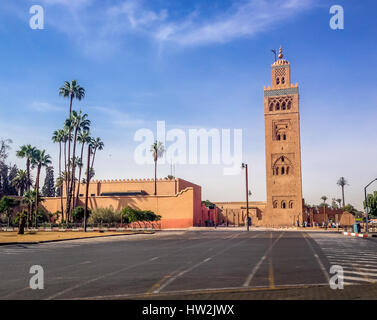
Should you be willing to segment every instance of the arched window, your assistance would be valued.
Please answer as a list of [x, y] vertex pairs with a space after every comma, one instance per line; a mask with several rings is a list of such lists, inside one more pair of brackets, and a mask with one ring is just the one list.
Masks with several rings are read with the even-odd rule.
[[292, 109], [291, 108], [291, 102], [289, 100], [287, 107], [288, 110]]
[[289, 204], [289, 208], [292, 209], [293, 207], [293, 201], [290, 201]]
[[278, 102], [276, 105], [276, 110], [280, 110], [280, 104]]
[[281, 80], [282, 84], [285, 84], [285, 78], [283, 76]]
[[282, 104], [282, 110], [286, 110], [286, 104], [284, 101]]
[[272, 168], [275, 176], [282, 175], [287, 175], [291, 173], [292, 161], [291, 163], [290, 159], [285, 156], [280, 156], [274, 163]]
[[278, 207], [278, 203], [279, 202], [275, 201], [273, 203], [273, 208], [277, 208]]
[[284, 201], [281, 202], [281, 207], [282, 209], [286, 209], [286, 202]]
[[281, 138], [280, 134], [279, 133], [277, 136], [277, 140], [279, 140], [280, 142]]
[[271, 103], [269, 109], [269, 111], [273, 111], [273, 103]]
[[286, 134], [283, 134], [283, 140], [286, 140]]
[[280, 80], [278, 76], [276, 79], [276, 84], [279, 85], [280, 84]]

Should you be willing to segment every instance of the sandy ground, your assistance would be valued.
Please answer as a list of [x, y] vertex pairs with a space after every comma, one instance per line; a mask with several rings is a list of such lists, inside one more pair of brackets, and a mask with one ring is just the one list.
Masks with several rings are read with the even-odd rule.
[[41, 231], [43, 232], [27, 232], [23, 235], [18, 235], [17, 232], [0, 232], [0, 244], [9, 243], [28, 243], [33, 242], [37, 243], [42, 241], [63, 240], [82, 238], [98, 237], [102, 237], [116, 235], [126, 235], [134, 233], [133, 231], [127, 232], [105, 232], [103, 233], [97, 232], [47, 232]]

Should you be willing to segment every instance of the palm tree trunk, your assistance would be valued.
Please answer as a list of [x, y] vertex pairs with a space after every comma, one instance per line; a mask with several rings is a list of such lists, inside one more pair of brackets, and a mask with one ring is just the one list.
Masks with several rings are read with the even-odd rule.
[[[70, 211], [71, 205], [70, 190], [70, 158], [71, 142], [71, 138], [70, 140], [71, 134], [71, 129], [69, 126], [68, 135], [68, 163], [67, 182], [67, 191], [68, 191], [66, 200], [66, 211], [67, 223], [70, 219]], [[71, 118], [72, 112], [72, 108], [73, 96], [71, 93], [70, 100], [70, 109], [69, 118]]]
[[[30, 158], [27, 158], [26, 166], [27, 172], [27, 191], [30, 191], [31, 182], [30, 173]], [[28, 207], [27, 216], [27, 228], [29, 228], [31, 224], [31, 207], [29, 203]]]
[[[60, 189], [60, 195], [61, 209], [62, 219], [64, 218], [63, 215], [63, 194], [62, 196], [63, 190], [63, 184], [61, 184]], [[62, 154], [61, 149], [62, 149], [61, 142], [59, 142], [59, 176], [61, 179], [61, 152]]]
[[69, 119], [71, 117], [72, 111], [73, 96], [71, 93], [70, 98], [70, 106]]
[[87, 221], [88, 211], [88, 197], [89, 191], [90, 173], [90, 158], [91, 148], [89, 143], [88, 145], [88, 149], [87, 166], [87, 170], [86, 185], [85, 202], [84, 221], [84, 232], [86, 232]]
[[342, 199], [343, 207], [345, 207], [344, 191], [344, 186], [342, 186]]
[[92, 171], [93, 170], [94, 162], [97, 148], [95, 148], [93, 154], [93, 155], [90, 171]]
[[82, 165], [83, 165], [82, 163], [83, 159], [83, 155], [84, 147], [85, 143], [82, 143], [80, 160], [81, 162], [81, 167], [79, 169], [79, 175], [77, 189], [76, 203], [74, 204], [77, 206], [79, 199], [80, 188], [81, 182], [80, 183], [81, 179]]
[[155, 188], [154, 195], [157, 195], [157, 162], [155, 159], [155, 171], [154, 169], [155, 177], [155, 182], [154, 180], [155, 184]]
[[[65, 170], [64, 172], [66, 178], [67, 172], [67, 144], [65, 140], [64, 145], [64, 166]], [[65, 193], [67, 199], [68, 191], [68, 187], [66, 179], [64, 179], [64, 176], [61, 176], [62, 182], [62, 190], [64, 185], [65, 187]], [[64, 209], [62, 212], [62, 218], [64, 221]]]
[[74, 184], [75, 178], [75, 172], [76, 168], [75, 157], [76, 147], [77, 139], [78, 127], [76, 127], [75, 130], [73, 145], [72, 162], [72, 174], [71, 185], [69, 194], [70, 202], [72, 199], [72, 205], [70, 209], [70, 217], [74, 206], [74, 194], [75, 182]]
[[36, 193], [35, 202], [35, 227], [37, 227], [37, 222], [38, 204], [39, 186], [40, 173], [41, 169], [41, 165], [39, 164], [37, 168], [37, 173], [36, 178], [35, 189]]

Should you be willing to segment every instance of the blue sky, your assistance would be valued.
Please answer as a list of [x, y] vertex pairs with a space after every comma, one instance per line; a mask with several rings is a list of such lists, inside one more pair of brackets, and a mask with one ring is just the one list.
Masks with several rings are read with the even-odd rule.
[[[86, 98], [73, 106], [88, 113], [93, 124], [93, 135], [101, 137], [107, 147], [97, 158], [97, 178], [137, 178], [153, 176], [153, 167], [136, 165], [132, 157], [138, 143], [133, 140], [134, 132], [142, 127], [156, 130], [156, 120], [165, 120], [168, 128], [218, 128], [243, 129], [243, 157], [250, 167], [250, 185], [253, 200], [265, 200], [265, 168], [263, 102], [263, 87], [271, 83], [270, 65], [273, 61], [272, 48], [283, 46], [286, 59], [291, 62], [293, 82], [299, 82], [300, 92], [303, 186], [304, 197], [308, 203], [319, 203], [322, 195], [338, 199], [341, 193], [335, 182], [342, 175], [349, 180], [345, 199], [361, 209], [363, 186], [377, 176], [377, 132], [376, 128], [377, 108], [376, 71], [377, 67], [376, 20], [377, 3], [373, 1], [307, 0], [200, 0], [185, 1], [173, 0], [106, 0], [53, 0], [15, 1], [5, 0], [0, 3], [0, 136], [14, 140], [10, 161], [25, 165], [13, 155], [19, 145], [29, 143], [48, 150], [57, 165], [57, 146], [51, 143], [51, 133], [60, 127], [67, 114], [68, 101], [58, 96], [58, 89], [65, 80], [77, 79], [87, 92]], [[243, 200], [243, 175], [224, 176], [222, 165], [176, 165], [176, 175], [203, 186], [203, 198], [218, 201]], [[45, 9], [45, 30], [32, 30], [29, 26], [29, 7], [40, 4]], [[344, 6], [345, 30], [331, 30], [329, 9], [334, 3]], [[170, 173], [169, 165], [160, 165], [158, 174], [163, 177]]]

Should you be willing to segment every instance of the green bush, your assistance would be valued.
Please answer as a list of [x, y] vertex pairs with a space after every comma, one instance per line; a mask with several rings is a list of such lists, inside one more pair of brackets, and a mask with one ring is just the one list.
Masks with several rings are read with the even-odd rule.
[[153, 212], [149, 210], [141, 210], [132, 208], [128, 206], [124, 208], [123, 208], [121, 212], [125, 220], [126, 218], [129, 223], [136, 222], [152, 222], [161, 220], [161, 216], [157, 215]]
[[120, 211], [115, 211], [113, 207], [111, 206], [107, 208], [98, 208], [93, 210], [88, 221], [90, 224], [107, 223], [120, 223], [121, 221], [121, 215]]
[[[74, 209], [72, 212], [72, 218], [74, 222], [80, 222], [84, 220], [85, 209], [82, 207], [79, 206], [75, 208]], [[87, 214], [87, 219], [89, 218], [91, 214], [91, 210], [88, 209]]]

